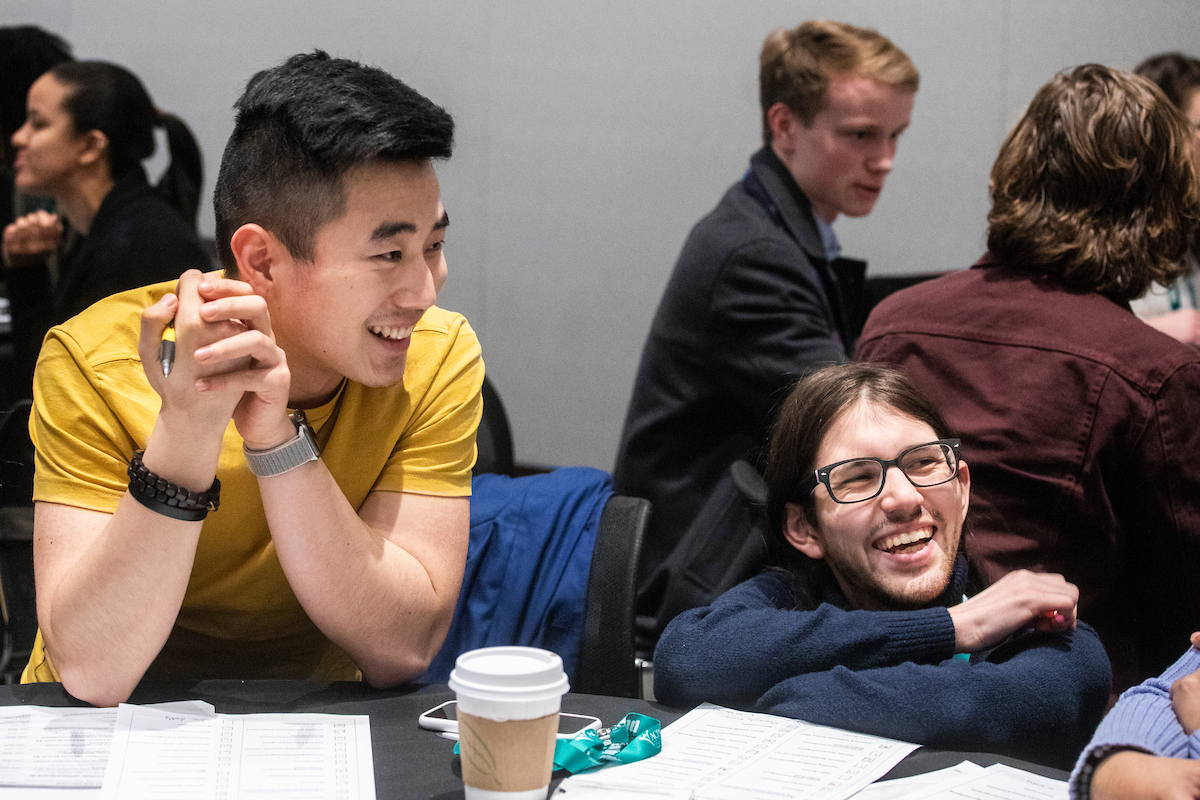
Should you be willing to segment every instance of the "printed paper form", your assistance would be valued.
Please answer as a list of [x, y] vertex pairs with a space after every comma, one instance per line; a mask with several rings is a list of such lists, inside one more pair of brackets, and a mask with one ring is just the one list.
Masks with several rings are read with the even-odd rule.
[[[108, 760], [117, 712], [116, 708], [67, 708], [28, 706], [0, 707], [0, 792], [6, 800], [58, 800], [62, 798], [85, 800], [99, 796]], [[200, 701], [164, 704], [160, 707], [198, 715], [212, 714], [213, 706]]]
[[329, 798], [336, 800], [374, 800], [375, 793], [369, 722], [365, 715], [281, 714], [222, 715], [203, 718], [123, 704], [119, 709], [103, 789], [104, 798], [127, 800], [168, 797], [180, 800], [251, 800], [258, 797]]
[[995, 800], [1068, 800], [1068, 782], [1043, 777], [1005, 765], [997, 764], [955, 782], [912, 796], [910, 800]]
[[776, 716], [737, 711], [705, 704], [663, 729], [663, 752], [649, 759], [568, 778], [561, 785], [558, 793], [566, 798], [661, 796], [716, 800], [815, 798], [822, 800], [843, 800], [883, 775], [918, 746], [914, 744], [855, 733]]
[[981, 772], [984, 768], [970, 761], [964, 760], [957, 765], [932, 772], [894, 779], [877, 781], [854, 795], [853, 800], [910, 800], [942, 786], [959, 782], [963, 777]]

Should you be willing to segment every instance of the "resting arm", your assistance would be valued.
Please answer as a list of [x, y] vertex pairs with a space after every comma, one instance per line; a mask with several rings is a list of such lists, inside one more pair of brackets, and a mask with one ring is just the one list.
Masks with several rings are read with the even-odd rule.
[[114, 515], [52, 503], [36, 503], [34, 549], [38, 618], [44, 644], [68, 693], [95, 705], [111, 706], [126, 700], [167, 639], [183, 601], [202, 524], [168, 519], [142, 506], [126, 494]]
[[[35, 509], [35, 568], [39, 623], [46, 648], [66, 689], [78, 698], [103, 706], [125, 701], [167, 639], [185, 594], [202, 522], [177, 521], [146, 508], [126, 493], [111, 514], [42, 502]], [[169, 294], [143, 313], [140, 348], [148, 379], [162, 398], [161, 409], [146, 442], [144, 462], [148, 469], [167, 480], [194, 491], [207, 490], [214, 480], [223, 436], [239, 396], [215, 393], [201, 397], [189, 388], [194, 380], [212, 373], [188, 358], [179, 358], [169, 382], [157, 370], [157, 348], [167, 321], [174, 318], [182, 351], [235, 332], [237, 325], [203, 323], [198, 312], [202, 302], [196, 288], [204, 276], [193, 270], [180, 278], [177, 295]], [[41, 416], [40, 409], [61, 404], [53, 374], [37, 383], [35, 417], [39, 439], [72, 433], [53, 430]], [[49, 341], [43, 359], [57, 368], [77, 369], [61, 340]], [[76, 415], [58, 414], [75, 426], [89, 427], [92, 419], [82, 412]], [[85, 398], [88, 403], [104, 404], [99, 396]], [[60, 467], [70, 471], [79, 465]]]
[[285, 575], [305, 611], [321, 631], [354, 659], [368, 682], [376, 686], [396, 685], [422, 674], [436, 654], [449, 627], [460, 588], [467, 550], [469, 518], [469, 498], [375, 491], [370, 494], [357, 514], [320, 460], [275, 477], [258, 479], [267, 518]]
[[1107, 656], [1094, 631], [1082, 623], [1075, 630], [1057, 634], [1034, 634], [1021, 640], [1021, 649], [1002, 661], [969, 662], [953, 658], [937, 665], [906, 664], [875, 669], [855, 670], [840, 666], [828, 671], [793, 677], [777, 685], [761, 698], [756, 710], [947, 749], [999, 753], [1066, 767], [1070, 765], [1104, 712], [1112, 677]]
[[[469, 500], [465, 497], [438, 497], [405, 492], [373, 491], [356, 511], [321, 460], [314, 461], [277, 476], [257, 479], [269, 528], [285, 575], [300, 604], [318, 628], [352, 657], [369, 683], [379, 686], [399, 684], [422, 673], [436, 654], [449, 627], [465, 566], [469, 521]], [[196, 350], [193, 357], [201, 364], [232, 366], [196, 384], [200, 394], [236, 393], [240, 398], [232, 418], [249, 449], [265, 450], [294, 438], [296, 429], [286, 414], [291, 380], [286, 357], [274, 340], [267, 305], [242, 282], [214, 280], [203, 285], [206, 320], [237, 320], [247, 330]]]
[[1168, 758], [1131, 750], [1118, 751], [1104, 760], [1097, 768], [1091, 782], [1090, 795], [1081, 795], [1073, 791], [1074, 798], [1090, 796], [1094, 800], [1191, 800], [1200, 797], [1200, 763], [1176, 758]]
[[1200, 311], [1188, 308], [1174, 311], [1144, 320], [1149, 325], [1179, 341], [1192, 346], [1200, 346]]
[[914, 611], [845, 611], [825, 603], [813, 611], [784, 610], [795, 602], [781, 578], [767, 573], [744, 583], [727, 592], [709, 607], [694, 609], [676, 617], [663, 633], [655, 653], [655, 695], [661, 702], [684, 709], [705, 701], [746, 708], [775, 685], [792, 676], [829, 670], [840, 664], [859, 670], [893, 665], [908, 661], [936, 663], [953, 655], [955, 635], [949, 613], [943, 607]]

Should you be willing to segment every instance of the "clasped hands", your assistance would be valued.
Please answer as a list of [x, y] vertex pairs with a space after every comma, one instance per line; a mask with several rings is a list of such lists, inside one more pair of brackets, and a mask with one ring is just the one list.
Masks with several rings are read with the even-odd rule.
[[[249, 448], [266, 449], [294, 437], [296, 429], [286, 414], [291, 379], [284, 351], [276, 344], [265, 298], [255, 294], [248, 283], [190, 269], [181, 276], [174, 292], [165, 295], [142, 313], [139, 352], [148, 381], [163, 400], [159, 418], [168, 425], [221, 438], [231, 418]], [[175, 329], [176, 347], [175, 363], [169, 377], [163, 375], [158, 359], [163, 334], [173, 320]]]
[[12, 268], [38, 265], [57, 250], [62, 238], [64, 230], [62, 222], [56, 214], [39, 210], [23, 216], [6, 226], [3, 232], [2, 249], [3, 260], [6, 265]]

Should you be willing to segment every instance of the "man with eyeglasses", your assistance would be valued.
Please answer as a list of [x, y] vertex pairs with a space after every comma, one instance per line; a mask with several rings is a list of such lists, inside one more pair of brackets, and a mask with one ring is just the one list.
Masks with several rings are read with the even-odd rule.
[[896, 369], [882, 364], [851, 364], [820, 369], [798, 384], [785, 401], [772, 432], [766, 477], [776, 567], [732, 589], [710, 606], [679, 615], [663, 634], [655, 654], [655, 693], [660, 702], [687, 707], [706, 700], [949, 749], [986, 751], [1069, 768], [1104, 713], [1111, 680], [1109, 661], [1094, 631], [1074, 617], [1079, 591], [1059, 575], [1017, 571], [984, 588], [969, 561], [962, 530], [971, 490], [969, 468], [940, 412]]

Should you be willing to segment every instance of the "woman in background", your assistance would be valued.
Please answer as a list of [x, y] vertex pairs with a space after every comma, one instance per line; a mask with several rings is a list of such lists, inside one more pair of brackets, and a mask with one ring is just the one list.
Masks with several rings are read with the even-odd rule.
[[[1180, 341], [1195, 346], [1200, 346], [1200, 303], [1197, 296], [1200, 291], [1200, 276], [1197, 271], [1200, 260], [1200, 240], [1194, 239], [1186, 258], [1190, 266], [1187, 272], [1168, 288], [1157, 283], [1142, 297], [1131, 302], [1134, 312], [1150, 325]], [[1175, 52], [1153, 56], [1135, 67], [1135, 73], [1154, 82], [1174, 105], [1183, 112], [1192, 128], [1194, 145], [1200, 154], [1200, 60]]]
[[[62, 62], [35, 81], [29, 90], [26, 121], [13, 135], [15, 187], [26, 193], [53, 196], [59, 213], [33, 212], [5, 227], [2, 248], [6, 282], [13, 320], [14, 358], [11, 393], [16, 397], [28, 396], [40, 342], [47, 330], [107, 295], [146, 284], [173, 279], [189, 268], [210, 269], [213, 262], [194, 231], [202, 178], [200, 149], [182, 120], [157, 110], [140, 81], [126, 69], [104, 61]], [[141, 163], [155, 150], [154, 128], [165, 127], [171, 159], [156, 189], [150, 186]], [[57, 275], [52, 274], [50, 258], [59, 251]]]
[[69, 44], [59, 36], [36, 26], [0, 26], [0, 226], [6, 226], [17, 218], [48, 204], [44, 198], [32, 198], [13, 189], [12, 163], [14, 156], [10, 142], [12, 134], [25, 122], [28, 89], [40, 76], [61, 62], [73, 60]]

